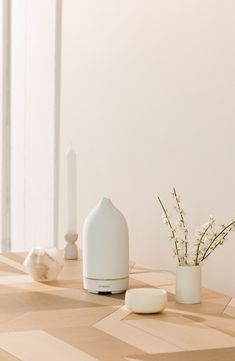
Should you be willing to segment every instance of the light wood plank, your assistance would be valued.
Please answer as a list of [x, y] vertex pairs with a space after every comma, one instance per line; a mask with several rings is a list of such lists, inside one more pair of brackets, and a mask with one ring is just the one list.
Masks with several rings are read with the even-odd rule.
[[180, 316], [170, 316], [166, 319], [161, 319], [156, 316], [151, 318], [144, 318], [132, 320], [125, 320], [126, 323], [143, 331], [176, 346], [182, 350], [187, 350], [206, 349], [219, 347], [235, 347], [235, 338], [231, 336], [209, 327], [199, 322]]
[[23, 361], [35, 361], [50, 360], [63, 361], [67, 360], [72, 361], [76, 361], [80, 360], [85, 361], [97, 361], [97, 359], [87, 354], [82, 351], [67, 344], [43, 331], [28, 331], [24, 332], [20, 332], [0, 333], [0, 347], [7, 352]]
[[192, 351], [188, 351], [173, 353], [158, 354], [148, 355], [137, 355], [133, 357], [126, 357], [125, 360], [128, 361], [235, 361], [235, 348], [221, 348], [219, 349], [200, 350]]
[[124, 306], [107, 317], [95, 324], [94, 327], [123, 341], [148, 353], [176, 351], [181, 349], [174, 344], [168, 342], [160, 337], [155, 337], [155, 335], [146, 332], [142, 329], [134, 326], [121, 321], [131, 313]]

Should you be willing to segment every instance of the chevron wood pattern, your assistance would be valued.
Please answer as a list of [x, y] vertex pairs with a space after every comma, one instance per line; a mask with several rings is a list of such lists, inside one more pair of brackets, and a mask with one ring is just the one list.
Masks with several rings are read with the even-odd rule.
[[33, 281], [25, 272], [22, 266], [26, 253], [9, 253], [0, 255], [0, 361], [45, 361], [49, 360], [66, 361], [80, 360], [85, 361], [182, 361], [186, 360], [215, 361], [235, 361], [235, 300], [228, 296], [203, 288], [203, 300], [201, 304], [193, 305], [185, 305], [177, 304], [175, 300], [175, 276], [169, 272], [157, 272], [132, 262], [130, 266], [130, 288], [137, 287], [162, 287], [168, 291], [168, 302], [167, 307], [162, 313], [146, 315], [135, 314], [126, 309], [124, 305], [124, 294], [114, 295], [105, 294], [99, 295], [90, 294], [83, 289], [82, 274], [82, 261], [65, 261], [64, 268], [56, 281], [41, 283]]

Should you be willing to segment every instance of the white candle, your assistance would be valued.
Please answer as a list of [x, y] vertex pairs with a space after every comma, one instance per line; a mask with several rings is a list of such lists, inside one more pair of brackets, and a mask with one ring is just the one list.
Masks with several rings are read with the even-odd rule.
[[68, 210], [67, 215], [68, 217], [67, 222], [68, 220], [67, 234], [76, 234], [77, 232], [77, 180], [76, 159], [76, 154], [72, 147], [72, 146], [71, 142], [67, 153], [67, 204]]

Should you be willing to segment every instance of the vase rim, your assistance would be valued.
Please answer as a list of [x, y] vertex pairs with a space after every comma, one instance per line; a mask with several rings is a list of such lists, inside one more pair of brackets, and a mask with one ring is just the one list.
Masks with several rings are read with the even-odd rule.
[[177, 267], [184, 268], [196, 268], [201, 267], [201, 264], [195, 265], [181, 265], [177, 264]]

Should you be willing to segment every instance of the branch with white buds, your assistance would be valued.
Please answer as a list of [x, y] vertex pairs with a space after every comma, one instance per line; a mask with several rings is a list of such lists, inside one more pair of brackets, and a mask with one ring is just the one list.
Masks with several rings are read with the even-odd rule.
[[163, 220], [171, 232], [169, 236], [170, 241], [174, 241], [173, 252], [174, 256], [177, 256], [179, 265], [192, 266], [198, 265], [209, 257], [208, 256], [220, 245], [223, 245], [226, 238], [230, 231], [235, 231], [235, 220], [233, 220], [227, 224], [222, 224], [220, 230], [215, 231], [215, 221], [214, 217], [210, 216], [209, 221], [202, 226], [200, 230], [196, 234], [196, 239], [194, 243], [190, 243], [188, 239], [188, 231], [185, 220], [185, 213], [181, 206], [180, 198], [174, 187], [172, 193], [171, 193], [176, 203], [174, 207], [177, 215], [177, 220], [174, 225], [167, 210], [164, 206], [159, 196], [157, 197], [162, 209], [164, 210]]

